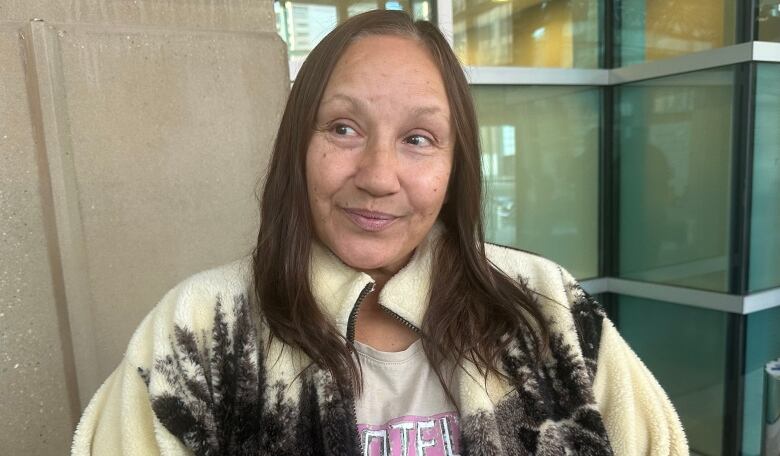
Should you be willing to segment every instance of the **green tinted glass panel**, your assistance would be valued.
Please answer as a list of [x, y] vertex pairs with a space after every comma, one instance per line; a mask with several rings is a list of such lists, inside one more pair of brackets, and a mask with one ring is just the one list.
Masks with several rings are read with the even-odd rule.
[[[761, 446], [761, 436], [763, 408], [764, 402], [768, 400], [765, 396], [764, 373], [766, 363], [773, 360], [780, 358], [780, 306], [747, 315], [747, 327], [745, 363], [744, 417], [743, 426], [743, 455], [759, 455]], [[777, 404], [773, 404], [773, 415], [778, 412]]]
[[538, 252], [560, 263], [580, 279], [597, 276], [598, 212], [598, 157], [600, 114], [600, 92], [598, 88], [576, 87], [543, 87], [479, 86], [473, 88], [480, 126], [483, 158], [482, 163], [487, 189], [485, 200], [486, 235], [489, 241]]
[[663, 78], [622, 86], [618, 90], [616, 137], [616, 148], [619, 159], [619, 275], [624, 278], [720, 291], [726, 291], [729, 244], [730, 177], [732, 140], [733, 68], [729, 67]]
[[757, 24], [758, 34], [758, 40], [763, 41], [773, 41], [780, 42], [780, 0], [758, 0]]
[[378, 9], [410, 11], [415, 19], [434, 21], [434, 8], [435, 2], [431, 0], [404, 0], [370, 1], [330, 0], [310, 2], [286, 1], [275, 0], [274, 4], [277, 31], [288, 46], [288, 52], [291, 59], [305, 57], [323, 37], [339, 24], [348, 18], [363, 12]]
[[687, 435], [691, 451], [703, 455], [721, 455], [725, 393], [724, 384], [725, 371], [727, 317], [726, 313], [664, 302], [624, 296], [618, 296], [618, 329], [623, 337], [655, 376], [672, 401], [680, 417]]
[[642, 62], [674, 57], [699, 51], [735, 44], [736, 12], [737, 0], [617, 0], [616, 5], [620, 26], [616, 34], [616, 53], [622, 66]]
[[496, 1], [474, 0], [453, 0], [454, 49], [462, 61], [468, 65], [580, 68], [595, 68], [599, 66], [600, 48], [600, 14], [604, 0], [583, 1], [579, 0], [516, 0]]
[[751, 218], [750, 290], [757, 290], [780, 286], [780, 83], [780, 64], [759, 64], [757, 74], [755, 120], [753, 186]]

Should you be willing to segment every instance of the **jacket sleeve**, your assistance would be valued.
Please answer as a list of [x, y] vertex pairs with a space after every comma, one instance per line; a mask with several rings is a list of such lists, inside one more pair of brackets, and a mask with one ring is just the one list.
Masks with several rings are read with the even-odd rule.
[[604, 317], [602, 324], [601, 339], [593, 388], [597, 406], [602, 416], [614, 451], [616, 455], [689, 455], [686, 439], [678, 416], [669, 398], [648, 369], [618, 333], [611, 321]]
[[188, 455], [192, 453], [159, 422], [153, 411], [148, 390], [141, 366], [150, 366], [152, 362], [152, 345], [154, 338], [154, 328], [160, 317], [164, 301], [148, 315], [136, 331], [120, 364], [96, 392], [83, 414], [75, 432], [72, 447], [72, 456], [107, 455], [148, 456], [159, 455]]
[[95, 395], [83, 415], [75, 435], [72, 450], [73, 455], [155, 455], [176, 456], [196, 454], [233, 454], [235, 448], [250, 441], [262, 424], [258, 411], [265, 405], [259, 367], [257, 333], [246, 286], [246, 262], [240, 260], [228, 265], [199, 273], [185, 280], [168, 292], [144, 320], [132, 337], [121, 363]]
[[587, 294], [570, 274], [563, 269], [563, 279], [583, 354], [591, 374], [596, 405], [602, 417], [612, 448], [617, 456], [651, 455], [656, 456], [685, 456], [689, 454], [686, 438], [679, 418], [669, 398], [652, 374], [620, 335], [599, 304]]

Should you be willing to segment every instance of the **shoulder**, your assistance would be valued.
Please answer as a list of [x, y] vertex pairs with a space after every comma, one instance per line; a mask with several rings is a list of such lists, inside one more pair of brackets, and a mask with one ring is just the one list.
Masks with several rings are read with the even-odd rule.
[[538, 254], [509, 247], [486, 243], [485, 248], [488, 259], [506, 274], [524, 285], [535, 295], [542, 310], [550, 319], [551, 330], [563, 334], [569, 343], [577, 342], [592, 374], [600, 345], [602, 326], [606, 316], [601, 305], [581, 287], [578, 281], [563, 267], [557, 263]]
[[[251, 308], [252, 278], [251, 258], [247, 257], [190, 276], [173, 287], [150, 312], [133, 335], [122, 363], [120, 394], [133, 398], [133, 407], [140, 408], [149, 420], [154, 416], [166, 430], [198, 454], [217, 454], [218, 448], [219, 422], [213, 417], [222, 410], [256, 411], [259, 383], [258, 368], [258, 342], [254, 315]], [[241, 415], [236, 422], [249, 422], [250, 416]]]
[[178, 283], [163, 298], [158, 306], [173, 309], [176, 318], [183, 320], [189, 319], [196, 324], [203, 316], [210, 317], [218, 304], [225, 309], [233, 308], [237, 301], [247, 300], [251, 282], [251, 257], [245, 257], [235, 261], [194, 274]]
[[487, 259], [496, 267], [509, 277], [522, 283], [532, 291], [565, 305], [568, 300], [567, 291], [573, 279], [569, 273], [557, 263], [536, 253], [502, 245], [486, 243], [485, 248]]
[[[185, 349], [193, 350], [212, 343], [221, 326], [231, 329], [235, 327], [248, 325], [251, 319], [249, 302], [252, 290], [251, 257], [244, 257], [235, 261], [194, 274], [181, 281], [168, 291], [146, 317], [135, 332], [130, 341], [126, 356], [140, 367], [149, 368], [152, 360], [169, 355], [173, 352]], [[239, 320], [245, 321], [242, 325]]]
[[236, 294], [245, 292], [251, 281], [252, 268], [251, 263], [251, 257], [247, 256], [233, 261], [229, 263], [196, 273], [181, 281], [166, 294], [166, 298], [174, 298], [176, 305], [190, 306], [210, 300], [217, 296]]
[[567, 269], [554, 261], [534, 252], [486, 242], [485, 247], [486, 255], [489, 261], [511, 278], [521, 281], [534, 292], [560, 296], [564, 303], [573, 310], [587, 308], [598, 307], [594, 300], [586, 293], [579, 283]]

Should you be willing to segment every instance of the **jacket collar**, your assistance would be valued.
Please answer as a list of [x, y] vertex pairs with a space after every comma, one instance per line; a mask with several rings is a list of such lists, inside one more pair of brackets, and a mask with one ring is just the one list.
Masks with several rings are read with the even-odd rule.
[[[313, 242], [310, 268], [312, 292], [324, 313], [330, 317], [341, 334], [346, 337], [348, 323], [350, 315], [362, 291], [368, 286], [373, 286], [374, 280], [367, 274], [353, 269], [345, 264], [328, 249], [319, 242]], [[426, 237], [416, 249], [409, 262], [386, 283], [379, 296], [379, 304], [386, 308], [419, 329], [428, 305], [431, 283], [432, 261], [436, 242], [445, 228], [438, 221]]]

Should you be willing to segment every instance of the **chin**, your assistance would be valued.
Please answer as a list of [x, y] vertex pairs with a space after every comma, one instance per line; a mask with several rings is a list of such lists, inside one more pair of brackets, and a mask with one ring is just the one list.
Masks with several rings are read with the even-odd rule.
[[375, 256], [359, 255], [346, 255], [340, 257], [343, 262], [354, 269], [364, 271], [380, 269], [385, 267], [390, 262], [384, 260], [384, 258]]
[[362, 271], [368, 271], [381, 269], [385, 269], [392, 266], [397, 260], [398, 256], [392, 254], [385, 248], [378, 248], [366, 245], [361, 245], [361, 243], [356, 243], [349, 246], [340, 246], [334, 252], [343, 262], [354, 269]]

